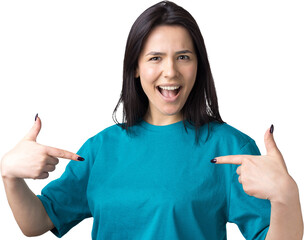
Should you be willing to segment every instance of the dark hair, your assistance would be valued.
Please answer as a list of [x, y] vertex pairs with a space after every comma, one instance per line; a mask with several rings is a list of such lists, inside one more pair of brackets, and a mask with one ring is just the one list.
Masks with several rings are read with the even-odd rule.
[[[217, 97], [214, 83], [209, 63], [203, 38], [199, 28], [195, 20], [188, 11], [170, 1], [162, 1], [145, 10], [135, 21], [131, 29], [127, 40], [124, 59], [123, 74], [123, 84], [120, 98], [115, 108], [112, 116], [115, 123], [124, 129], [129, 133], [131, 126], [135, 125], [142, 120], [148, 108], [149, 102], [147, 97], [142, 88], [140, 81], [134, 77], [138, 63], [138, 59], [145, 41], [152, 29], [157, 26], [162, 25], [178, 25], [187, 29], [192, 39], [195, 49], [198, 61], [197, 74], [194, 85], [185, 104], [181, 110], [185, 129], [187, 131], [185, 121], [191, 123], [196, 128], [196, 143], [198, 143], [200, 126], [208, 123], [208, 132], [209, 130], [209, 122], [216, 121], [224, 123], [219, 114]], [[116, 113], [120, 103], [123, 103], [123, 124], [117, 122]]]

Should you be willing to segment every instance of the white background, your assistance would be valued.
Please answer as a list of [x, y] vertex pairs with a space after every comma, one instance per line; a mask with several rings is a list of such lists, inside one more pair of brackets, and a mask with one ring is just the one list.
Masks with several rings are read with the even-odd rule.
[[[87, 139], [112, 124], [112, 113], [120, 94], [122, 82], [122, 64], [127, 36], [132, 24], [141, 12], [158, 1], [141, 0], [135, 1], [41, 1], [11, 1], [0, 1], [0, 102], [1, 106], [0, 143], [0, 157], [10, 150], [29, 130], [34, 122], [35, 113], [39, 113], [43, 125], [38, 139], [39, 143], [76, 152]], [[304, 116], [303, 111], [304, 96], [303, 92], [304, 20], [302, 1], [241, 1], [197, 1], [181, 0], [176, 2], [189, 11], [197, 21], [204, 37], [217, 91], [221, 116], [223, 120], [255, 139], [262, 154], [266, 154], [263, 139], [265, 131], [274, 123], [274, 136], [287, 164], [289, 172], [298, 184], [302, 201], [304, 196], [303, 155]], [[0, 188], [0, 239], [25, 239], [14, 220], [6, 199], [2, 182]], [[74, 228], [61, 239], [90, 239], [91, 235], [92, 219], [87, 219]], [[68, 161], [62, 159], [55, 172], [46, 180], [27, 180], [30, 187], [37, 195], [47, 183], [61, 175]], [[243, 239], [236, 225], [228, 224], [228, 239]], [[50, 232], [37, 239], [56, 239]]]

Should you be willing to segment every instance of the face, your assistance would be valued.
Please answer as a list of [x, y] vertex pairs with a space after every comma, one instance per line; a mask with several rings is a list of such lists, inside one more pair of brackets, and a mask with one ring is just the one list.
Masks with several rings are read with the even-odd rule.
[[161, 125], [173, 123], [182, 120], [181, 111], [186, 101], [195, 82], [197, 71], [197, 58], [191, 37], [187, 30], [180, 26], [156, 26], [150, 33], [144, 44], [143, 48], [139, 56], [138, 65], [136, 72], [136, 77], [140, 77], [141, 85], [149, 100], [149, 107], [144, 119], [148, 122], [155, 125]]

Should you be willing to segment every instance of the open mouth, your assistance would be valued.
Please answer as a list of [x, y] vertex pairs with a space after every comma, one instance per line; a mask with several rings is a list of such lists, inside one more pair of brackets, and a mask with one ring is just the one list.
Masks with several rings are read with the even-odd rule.
[[181, 86], [157, 86], [158, 91], [166, 98], [173, 98], [178, 95], [179, 92], [181, 88]]

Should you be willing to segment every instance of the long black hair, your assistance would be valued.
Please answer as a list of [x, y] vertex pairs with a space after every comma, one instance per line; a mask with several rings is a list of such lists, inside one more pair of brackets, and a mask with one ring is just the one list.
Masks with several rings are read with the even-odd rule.
[[[127, 40], [124, 59], [123, 72], [123, 84], [120, 98], [114, 110], [112, 115], [114, 122], [124, 129], [129, 133], [131, 126], [135, 125], [142, 120], [148, 108], [149, 101], [143, 90], [140, 82], [135, 77], [136, 69], [138, 65], [138, 59], [145, 41], [152, 29], [160, 25], [178, 25], [183, 27], [188, 30], [193, 42], [198, 61], [196, 80], [185, 104], [181, 111], [186, 132], [187, 130], [185, 122], [186, 120], [196, 128], [196, 141], [198, 144], [200, 126], [208, 123], [209, 130], [209, 122], [216, 121], [220, 123], [224, 123], [219, 113], [217, 97], [214, 83], [209, 63], [203, 38], [199, 28], [195, 20], [190, 13], [183, 8], [170, 1], [162, 1], [145, 10], [135, 21], [131, 29]], [[117, 121], [116, 114], [118, 107], [123, 102], [123, 123], [121, 124]]]

